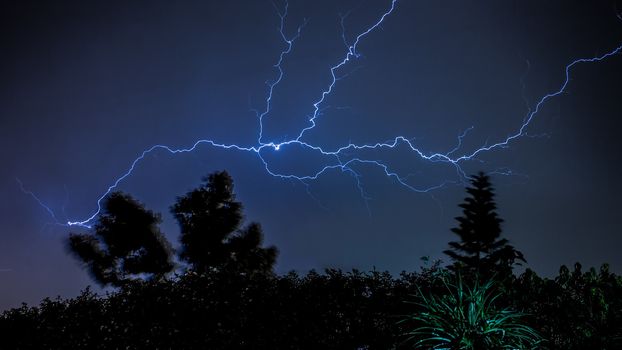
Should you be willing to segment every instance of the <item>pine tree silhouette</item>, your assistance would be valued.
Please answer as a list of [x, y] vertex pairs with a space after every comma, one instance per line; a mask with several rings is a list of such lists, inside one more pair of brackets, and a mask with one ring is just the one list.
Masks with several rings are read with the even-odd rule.
[[461, 271], [465, 275], [472, 275], [484, 277], [489, 277], [495, 274], [505, 276], [511, 275], [512, 267], [519, 261], [526, 262], [522, 253], [518, 251], [504, 238], [500, 238], [502, 232], [501, 227], [502, 219], [498, 217], [494, 200], [494, 192], [488, 176], [481, 172], [471, 178], [471, 186], [466, 189], [468, 196], [460, 206], [463, 210], [463, 216], [455, 218], [460, 225], [451, 231], [460, 237], [460, 241], [449, 242], [451, 249], [443, 251], [455, 262], [450, 268]]

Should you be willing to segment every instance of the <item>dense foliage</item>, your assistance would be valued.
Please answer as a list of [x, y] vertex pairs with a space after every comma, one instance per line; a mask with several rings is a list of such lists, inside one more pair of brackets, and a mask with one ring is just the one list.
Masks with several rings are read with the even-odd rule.
[[[173, 279], [129, 283], [114, 293], [99, 297], [87, 289], [78, 298], [46, 300], [36, 307], [24, 306], [4, 312], [0, 318], [3, 349], [105, 349], [124, 348], [281, 349], [378, 349], [409, 348], [413, 346], [404, 334], [420, 325], [415, 321], [399, 322], [422, 311], [422, 307], [404, 302], [416, 300], [418, 294], [442, 296], [448, 292], [439, 276], [443, 270], [432, 268], [416, 273], [403, 273], [398, 277], [375, 271], [367, 273], [328, 270], [321, 274], [313, 271], [303, 276], [292, 273], [280, 276], [210, 273], [202, 275], [188, 273]], [[540, 348], [559, 349], [622, 349], [622, 299], [622, 277], [610, 273], [604, 265], [600, 272], [563, 269], [555, 279], [542, 278], [528, 270], [513, 281], [510, 292], [495, 301], [500, 309], [508, 308], [527, 314], [521, 322], [532, 327], [547, 340]]]

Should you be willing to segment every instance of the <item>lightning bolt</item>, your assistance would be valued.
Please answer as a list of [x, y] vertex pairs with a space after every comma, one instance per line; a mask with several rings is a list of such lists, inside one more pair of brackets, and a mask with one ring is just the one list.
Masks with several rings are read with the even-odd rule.
[[[510, 135], [493, 143], [483, 145], [471, 151], [459, 154], [462, 149], [463, 141], [474, 127], [469, 127], [458, 135], [455, 147], [445, 153], [426, 152], [415, 145], [414, 140], [404, 136], [397, 136], [387, 141], [365, 144], [349, 143], [337, 148], [330, 149], [304, 141], [306, 135], [313, 131], [319, 121], [325, 100], [334, 90], [340, 78], [339, 70], [361, 57], [358, 46], [369, 34], [375, 31], [389, 18], [396, 8], [397, 0], [392, 0], [387, 8], [375, 22], [355, 36], [350, 45], [345, 34], [345, 21], [350, 13], [341, 16], [342, 39], [346, 49], [345, 55], [330, 68], [330, 83], [319, 94], [312, 106], [314, 111], [307, 120], [308, 125], [300, 130], [296, 137], [280, 142], [264, 140], [264, 120], [269, 117], [275, 90], [281, 82], [285, 74], [283, 67], [283, 63], [292, 51], [306, 24], [306, 20], [298, 26], [293, 36], [286, 36], [285, 28], [288, 12], [287, 1], [282, 9], [274, 5], [279, 18], [278, 31], [284, 47], [273, 66], [276, 72], [276, 77], [267, 83], [267, 95], [263, 110], [253, 110], [258, 120], [257, 142], [253, 145], [223, 144], [210, 139], [202, 139], [185, 148], [175, 148], [159, 144], [149, 147], [133, 160], [128, 169], [111, 184], [98, 199], [96, 209], [90, 216], [80, 220], [59, 221], [53, 210], [42, 201], [32, 192], [25, 189], [21, 181], [17, 180], [22, 191], [30, 196], [44, 208], [59, 225], [90, 228], [93, 221], [100, 214], [102, 201], [126, 179], [146, 156], [157, 151], [164, 151], [173, 154], [193, 152], [200, 146], [207, 146], [221, 149], [252, 153], [258, 157], [267, 173], [277, 178], [298, 180], [308, 186], [307, 182], [315, 180], [331, 171], [338, 170], [353, 176], [363, 199], [367, 202], [369, 198], [362, 185], [361, 176], [353, 167], [359, 165], [376, 167], [395, 182], [411, 191], [423, 193], [439, 189], [450, 184], [462, 184], [468, 177], [462, 169], [461, 164], [475, 159], [482, 154], [507, 147], [512, 142], [522, 137], [529, 137], [526, 130], [547, 102], [565, 92], [569, 83], [572, 69], [583, 63], [597, 63], [620, 53], [622, 45], [600, 56], [576, 59], [565, 66], [565, 78], [557, 89], [542, 96], [532, 108], [528, 108], [528, 112]], [[399, 147], [403, 147], [421, 160], [433, 163], [443, 163], [455, 168], [458, 179], [441, 182], [433, 186], [417, 187], [408, 182], [409, 175], [401, 175], [384, 162], [380, 160], [357, 156], [351, 156], [369, 150], [391, 150]], [[322, 157], [326, 160], [325, 165], [313, 173], [304, 174], [286, 173], [273, 170], [265, 157], [266, 152], [282, 152], [289, 147], [298, 147]], [[510, 169], [495, 171], [504, 174], [513, 174]]]
[[21, 191], [26, 194], [33, 198], [42, 208], [44, 208], [55, 221], [57, 223], [59, 222], [54, 211], [41, 200], [36, 194], [29, 190], [24, 187], [23, 183], [19, 178], [15, 178], [15, 179], [19, 186]]

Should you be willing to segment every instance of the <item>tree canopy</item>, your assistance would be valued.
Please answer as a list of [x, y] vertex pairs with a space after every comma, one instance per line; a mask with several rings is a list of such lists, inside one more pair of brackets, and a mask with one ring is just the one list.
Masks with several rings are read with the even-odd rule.
[[243, 227], [242, 204], [235, 200], [234, 187], [232, 177], [225, 171], [213, 173], [206, 177], [202, 185], [179, 198], [171, 210], [179, 224], [181, 232], [181, 246], [180, 258], [189, 264], [192, 269], [199, 272], [204, 272], [210, 270], [234, 270], [244, 273], [271, 273], [278, 251], [274, 246], [262, 248], [263, 236], [261, 226], [257, 223], [253, 222]]
[[161, 232], [158, 226], [161, 221], [160, 215], [145, 209], [143, 205], [128, 195], [116, 191], [106, 198], [103, 205], [103, 211], [94, 227], [93, 234], [70, 234], [68, 240], [68, 248], [86, 267], [96, 282], [102, 285], [109, 284], [119, 286], [139, 275], [146, 275], [150, 278], [161, 278], [175, 267], [172, 261], [172, 248]]
[[[181, 229], [181, 247], [179, 255], [180, 261], [187, 263], [187, 268], [199, 273], [212, 272], [223, 272], [249, 275], [254, 274], [272, 274], [278, 251], [274, 246], [263, 248], [263, 232], [259, 223], [253, 222], [243, 227], [242, 203], [236, 201], [233, 189], [233, 180], [226, 171], [211, 173], [199, 187], [178, 198], [171, 210]], [[101, 285], [121, 286], [133, 279], [144, 277], [159, 279], [174, 269], [171, 246], [159, 229], [161, 216], [150, 211], [130, 196], [117, 191], [105, 198], [102, 213], [90, 234], [69, 234], [68, 248], [85, 266], [95, 281]]]

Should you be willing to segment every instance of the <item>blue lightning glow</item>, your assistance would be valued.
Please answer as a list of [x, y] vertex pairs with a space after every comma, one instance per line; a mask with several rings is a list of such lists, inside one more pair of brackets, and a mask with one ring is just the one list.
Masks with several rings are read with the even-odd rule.
[[59, 222], [53, 210], [48, 206], [37, 196], [31, 191], [26, 189], [23, 184], [21, 180], [19, 178], [15, 178], [15, 179], [19, 186], [22, 192], [30, 196], [42, 207], [46, 210], [55, 221], [55, 222]]
[[[360, 57], [358, 46], [367, 36], [378, 28], [395, 11], [397, 0], [392, 0], [387, 10], [370, 26], [356, 36], [352, 44], [348, 44], [345, 34], [345, 21], [348, 15], [341, 16], [342, 37], [346, 50], [345, 56], [330, 68], [330, 83], [319, 95], [318, 99], [312, 104], [313, 112], [308, 120], [309, 125], [301, 129], [295, 138], [279, 142], [263, 140], [265, 118], [269, 116], [274, 93], [284, 76], [283, 63], [294, 48], [295, 41], [299, 39], [306, 22], [297, 27], [295, 34], [289, 38], [285, 33], [285, 23], [288, 12], [287, 2], [282, 11], [275, 6], [280, 20], [278, 31], [285, 47], [280, 53], [277, 61], [273, 66], [277, 73], [275, 79], [266, 83], [268, 88], [263, 111], [254, 110], [259, 123], [257, 143], [251, 146], [244, 146], [236, 144], [224, 144], [208, 139], [198, 140], [189, 147], [176, 149], [165, 145], [155, 145], [143, 151], [123, 174], [115, 180], [97, 200], [97, 209], [88, 217], [81, 220], [71, 220], [63, 223], [58, 220], [53, 210], [39, 199], [34, 193], [25, 189], [21, 182], [17, 180], [23, 192], [35, 199], [50, 215], [59, 224], [69, 226], [78, 226], [88, 228], [101, 211], [101, 202], [123, 181], [132, 174], [136, 167], [147, 155], [156, 151], [165, 151], [171, 154], [192, 152], [202, 145], [223, 149], [254, 153], [262, 163], [266, 172], [274, 177], [297, 180], [308, 186], [307, 181], [315, 180], [332, 170], [340, 170], [353, 176], [361, 195], [367, 204], [369, 198], [363, 187], [360, 174], [353, 169], [353, 165], [366, 165], [378, 168], [388, 177], [394, 179], [397, 183], [414, 192], [427, 192], [444, 187], [449, 184], [462, 184], [467, 176], [460, 165], [475, 158], [481, 154], [506, 147], [518, 138], [529, 136], [526, 130], [546, 102], [564, 92], [569, 84], [571, 70], [580, 63], [592, 63], [599, 62], [619, 53], [622, 49], [622, 45], [600, 56], [589, 58], [580, 58], [569, 63], [565, 68], [565, 79], [557, 90], [548, 93], [541, 97], [533, 108], [528, 108], [528, 112], [512, 134], [501, 140], [458, 155], [463, 146], [463, 140], [474, 127], [470, 127], [457, 136], [457, 145], [446, 153], [431, 153], [423, 151], [415, 145], [413, 140], [405, 136], [397, 136], [387, 141], [365, 144], [351, 143], [331, 150], [302, 140], [305, 135], [314, 129], [323, 109], [322, 105], [326, 99], [334, 90], [337, 83], [343, 77], [338, 77], [338, 71], [352, 61]], [[380, 160], [347, 156], [352, 152], [371, 150], [395, 149], [399, 146], [404, 147], [422, 160], [435, 163], [445, 163], [455, 168], [459, 180], [445, 181], [433, 186], [419, 188], [410, 184], [407, 178], [411, 175], [402, 176]], [[281, 151], [290, 146], [296, 146], [325, 157], [326, 161], [323, 167], [312, 173], [306, 174], [283, 173], [272, 170], [263, 155], [268, 151]], [[504, 169], [497, 172], [505, 174], [512, 174], [512, 170]]]
[[[335, 85], [338, 79], [335, 73], [338, 69], [347, 64], [351, 59], [360, 57], [360, 55], [357, 51], [357, 46], [363, 38], [380, 26], [387, 16], [391, 14], [395, 8], [397, 0], [392, 0], [389, 10], [384, 13], [377, 22], [357, 36], [353, 44], [348, 46], [345, 37], [345, 35], [342, 31], [342, 37], [347, 47], [347, 53], [343, 60], [330, 69], [332, 80], [328, 88], [322, 92], [320, 99], [313, 104], [314, 110], [313, 114], [309, 121], [311, 125], [301, 130], [301, 131], [295, 141], [299, 141], [307, 131], [313, 129], [316, 125], [315, 121], [320, 110], [320, 106], [328, 95], [332, 92]], [[345, 17], [342, 17], [342, 29]]]
[[[306, 25], [306, 21], [298, 27], [296, 35], [289, 39], [285, 36], [284, 29], [285, 21], [288, 13], [289, 3], [285, 2], [285, 7], [282, 13], [277, 6], [273, 3], [274, 6], [280, 19], [279, 32], [283, 41], [286, 45], [286, 49], [281, 52], [277, 63], [273, 67], [278, 70], [278, 77], [272, 82], [267, 82], [268, 88], [268, 95], [266, 99], [265, 107], [264, 111], [260, 113], [255, 110], [259, 121], [259, 128], [258, 145], [266, 145], [262, 142], [263, 134], [263, 118], [268, 115], [271, 109], [271, 105], [274, 89], [282, 80], [284, 73], [282, 66], [285, 56], [291, 52], [293, 47], [294, 41], [298, 39], [300, 36], [302, 28]], [[276, 145], [275, 150], [280, 149]]]

